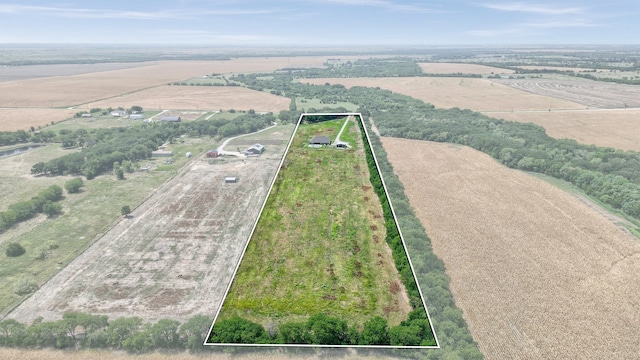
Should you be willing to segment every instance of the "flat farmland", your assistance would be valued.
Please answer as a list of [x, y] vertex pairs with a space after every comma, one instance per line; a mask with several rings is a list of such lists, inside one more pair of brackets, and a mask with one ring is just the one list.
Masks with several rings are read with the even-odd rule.
[[456, 63], [419, 63], [419, 65], [422, 69], [424, 73], [433, 74], [451, 74], [455, 73], [488, 75], [493, 74], [511, 74], [515, 72], [514, 70], [504, 69], [484, 65]]
[[382, 137], [383, 145], [413, 207], [432, 241], [434, 252], [444, 261], [458, 308], [462, 309], [472, 335], [487, 359], [519, 358], [524, 359], [625, 359], [636, 358], [640, 352], [640, 318], [638, 296], [640, 292], [640, 242], [582, 200], [528, 174], [506, 168], [488, 156], [464, 146]]
[[327, 83], [334, 84], [341, 84], [347, 87], [357, 86], [378, 87], [419, 99], [440, 108], [453, 108], [470, 109], [476, 111], [544, 110], [555, 109], [584, 109], [586, 106], [569, 101], [541, 95], [529, 93], [496, 83], [486, 79], [468, 78], [424, 77], [409, 77], [405, 78], [340, 78], [304, 79], [299, 81], [319, 85]]
[[590, 110], [539, 112], [485, 112], [487, 116], [520, 122], [531, 122], [544, 127], [548, 135], [557, 138], [569, 138], [585, 144], [594, 144], [598, 146], [611, 147], [618, 149], [640, 151], [640, 109], [594, 109]]
[[145, 109], [177, 109], [246, 110], [253, 109], [260, 112], [278, 112], [289, 108], [290, 98], [278, 96], [241, 87], [195, 86], [172, 86], [164, 85], [161, 86], [126, 94], [108, 99], [90, 103], [84, 106], [88, 109], [97, 107], [104, 108], [120, 106], [126, 108], [136, 105], [141, 106]]
[[570, 78], [562, 76], [551, 78], [517, 79], [495, 79], [496, 82], [513, 88], [534, 94], [562, 99], [584, 105], [590, 108], [603, 108], [607, 109], [616, 108], [640, 108], [640, 87], [632, 85], [621, 84], [583, 79]]
[[68, 119], [76, 112], [74, 110], [66, 109], [40, 108], [0, 108], [0, 131], [8, 131], [27, 130], [32, 126], [37, 129], [39, 126], [43, 126], [51, 123], [52, 121], [57, 122]]
[[[65, 311], [77, 311], [107, 315], [111, 318], [136, 315], [148, 321], [166, 318], [184, 321], [196, 314], [213, 316], [231, 279], [232, 273], [265, 197], [285, 146], [269, 146], [269, 151], [258, 158], [217, 160], [213, 165], [201, 158], [193, 160], [132, 213], [132, 217], [120, 221], [7, 316], [29, 324], [37, 315], [49, 320], [58, 320]], [[279, 127], [262, 134], [266, 140], [284, 140], [289, 138], [292, 127]], [[235, 184], [224, 184], [226, 176], [237, 176], [240, 181]]]

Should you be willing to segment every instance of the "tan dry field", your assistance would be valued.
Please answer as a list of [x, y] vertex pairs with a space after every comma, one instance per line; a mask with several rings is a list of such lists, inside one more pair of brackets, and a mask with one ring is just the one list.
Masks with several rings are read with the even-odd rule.
[[[132, 212], [132, 217], [121, 221], [7, 316], [24, 323], [31, 323], [35, 317], [40, 316], [47, 320], [58, 320], [65, 311], [76, 311], [107, 315], [111, 318], [136, 315], [148, 321], [155, 321], [166, 318], [182, 321], [199, 314], [213, 316], [216, 312], [224, 294], [275, 173], [284, 149], [282, 145], [269, 147], [267, 152], [258, 158], [217, 160], [215, 164], [210, 164], [202, 158], [194, 160], [143, 204]], [[270, 132], [268, 139], [289, 140], [291, 127]], [[224, 184], [226, 176], [238, 176], [240, 180], [235, 184]]]
[[241, 87], [192, 86], [171, 86], [165, 85], [127, 94], [96, 102], [92, 102], [82, 107], [91, 108], [98, 107], [102, 108], [117, 107], [129, 108], [135, 104], [148, 110], [153, 109], [176, 109], [245, 110], [253, 109], [259, 112], [276, 112], [289, 109], [290, 99], [285, 97], [278, 96]]
[[403, 184], [411, 203], [432, 241], [435, 253], [444, 261], [457, 304], [462, 310], [471, 332], [487, 359], [625, 359], [638, 358], [640, 354], [640, 299], [640, 243], [594, 209], [575, 197], [523, 172], [508, 169], [484, 154], [463, 146], [390, 138], [381, 138], [389, 159]]
[[[602, 108], [606, 109], [621, 108], [640, 108], [640, 88], [639, 86], [576, 78], [561, 76], [549, 78], [517, 79], [495, 79], [495, 82], [520, 90], [533, 94], [551, 97], [565, 100], [584, 105], [590, 108]], [[554, 106], [551, 106], [552, 110], [558, 109]]]
[[76, 111], [68, 109], [34, 108], [0, 108], [0, 131], [8, 131], [27, 130], [32, 126], [37, 129], [39, 126], [43, 126], [51, 123], [51, 121], [57, 122], [71, 118]]
[[544, 127], [548, 135], [555, 138], [571, 138], [581, 143], [626, 150], [640, 151], [640, 109], [623, 109], [601, 110], [594, 110], [563, 111], [541, 112], [485, 112], [487, 116], [520, 122], [531, 122]]
[[422, 69], [424, 73], [433, 74], [452, 74], [456, 73], [489, 75], [492, 74], [511, 74], [515, 72], [514, 70], [504, 69], [484, 65], [456, 63], [419, 63], [419, 65]]
[[428, 77], [409, 77], [405, 78], [340, 78], [304, 79], [299, 81], [313, 84], [322, 85], [326, 83], [335, 84], [341, 84], [347, 87], [357, 86], [378, 87], [419, 99], [440, 108], [451, 108], [470, 109], [476, 111], [544, 110], [553, 109], [583, 109], [587, 106], [560, 99], [524, 92], [486, 79], [466, 78]]

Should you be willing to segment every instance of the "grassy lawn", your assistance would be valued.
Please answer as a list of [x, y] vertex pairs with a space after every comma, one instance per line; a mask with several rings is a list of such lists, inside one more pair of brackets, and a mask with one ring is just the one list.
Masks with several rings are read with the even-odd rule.
[[[217, 321], [236, 314], [263, 325], [305, 319], [318, 312], [340, 317], [352, 324], [361, 324], [377, 314], [388, 319], [390, 325], [396, 325], [407, 316], [410, 309], [396, 306], [402, 291], [394, 290], [400, 282], [388, 247], [384, 239], [385, 233], [381, 207], [378, 198], [371, 189], [368, 170], [361, 141], [353, 149], [343, 150], [331, 147], [309, 148], [307, 144], [314, 135], [324, 135], [334, 139], [345, 120], [339, 119], [320, 123], [300, 125], [256, 228]], [[359, 137], [359, 130], [354, 122], [343, 135], [354, 144]]]
[[297, 109], [302, 110], [307, 110], [311, 108], [317, 109], [321, 109], [327, 107], [333, 108], [344, 107], [348, 111], [355, 112], [358, 108], [358, 106], [352, 103], [346, 102], [338, 102], [334, 104], [329, 104], [321, 103], [319, 99], [316, 98], [312, 99], [300, 98], [296, 98], [296, 103]]
[[[19, 224], [5, 233], [0, 234], [0, 245], [17, 240], [26, 250], [26, 254], [12, 259], [4, 255], [4, 249], [0, 255], [0, 286], [3, 290], [0, 294], [0, 316], [7, 313], [27, 296], [15, 294], [19, 289], [29, 284], [41, 285], [53, 276], [60, 269], [70, 262], [99, 237], [110, 229], [121, 217], [120, 211], [123, 205], [129, 205], [133, 210], [182, 167], [189, 159], [184, 155], [190, 151], [195, 157], [213, 145], [205, 139], [185, 139], [184, 143], [173, 144], [170, 149], [174, 151], [174, 163], [163, 165], [164, 159], [150, 159], [144, 162], [159, 165], [157, 170], [148, 172], [125, 174], [125, 180], [119, 181], [110, 175], [102, 175], [91, 181], [86, 181], [82, 192], [78, 194], [65, 194], [65, 198], [61, 203], [63, 207], [63, 214], [50, 220], [41, 214], [31, 220]], [[13, 192], [20, 194], [11, 197], [12, 201], [28, 199], [40, 190], [54, 183], [62, 186], [70, 177], [40, 177], [12, 184]], [[58, 248], [47, 248], [48, 256], [42, 261], [33, 257], [37, 249], [52, 244]], [[57, 145], [50, 145], [51, 158], [61, 155], [62, 150], [55, 149]], [[30, 154], [29, 161], [36, 162], [36, 153], [47, 149], [39, 149]], [[3, 186], [5, 191], [10, 191], [9, 186]], [[20, 186], [21, 182], [27, 186]]]

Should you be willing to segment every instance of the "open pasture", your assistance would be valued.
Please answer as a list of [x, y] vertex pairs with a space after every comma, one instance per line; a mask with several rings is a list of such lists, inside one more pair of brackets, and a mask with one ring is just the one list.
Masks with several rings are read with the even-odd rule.
[[327, 83], [334, 84], [341, 84], [347, 87], [358, 86], [377, 87], [413, 97], [442, 108], [453, 108], [470, 109], [476, 111], [544, 110], [555, 109], [574, 109], [585, 108], [585, 106], [572, 102], [556, 98], [529, 93], [498, 84], [486, 79], [468, 78], [426, 77], [410, 77], [406, 78], [340, 78], [304, 79], [299, 81], [319, 85]]
[[57, 122], [71, 118], [76, 111], [68, 109], [36, 108], [0, 108], [0, 131], [8, 131], [27, 130], [32, 126], [36, 129], [51, 124], [52, 121], [57, 123]]
[[593, 109], [589, 110], [538, 112], [484, 112], [489, 116], [517, 122], [531, 122], [544, 127], [548, 135], [557, 138], [569, 138], [585, 144], [594, 144], [598, 146], [611, 147], [618, 149], [640, 151], [640, 109], [613, 109], [609, 110]]
[[515, 72], [514, 70], [504, 69], [484, 65], [457, 63], [419, 63], [419, 65], [422, 69], [424, 73], [431, 74], [453, 74], [457, 73], [468, 74], [478, 74], [482, 75], [501, 74], [511, 74]]
[[404, 186], [410, 202], [432, 241], [434, 252], [444, 261], [458, 308], [462, 309], [472, 335], [487, 359], [556, 359], [623, 359], [636, 358], [639, 352], [640, 324], [637, 296], [640, 292], [640, 242], [579, 199], [541, 180], [522, 172], [508, 169], [486, 155], [463, 146], [390, 138], [381, 138], [388, 157]]
[[81, 107], [86, 108], [96, 108], [118, 107], [129, 108], [135, 105], [141, 106], [145, 109], [173, 109], [240, 110], [246, 111], [252, 109], [258, 112], [278, 112], [289, 108], [290, 99], [241, 87], [193, 86], [174, 86], [165, 85], [135, 92], [87, 104]]

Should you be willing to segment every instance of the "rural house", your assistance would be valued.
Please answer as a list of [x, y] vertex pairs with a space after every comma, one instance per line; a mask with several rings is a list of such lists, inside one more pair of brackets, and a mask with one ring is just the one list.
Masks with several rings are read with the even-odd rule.
[[179, 116], [162, 116], [161, 118], [160, 116], [160, 121], [163, 122], [179, 122], [181, 121], [181, 117]]
[[209, 158], [217, 158], [219, 155], [218, 151], [214, 149], [215, 150], [210, 150], [206, 153], [206, 157]]
[[245, 155], [257, 155], [261, 154], [265, 150], [264, 146], [258, 143], [253, 145], [246, 150], [244, 152]]
[[331, 139], [325, 136], [314, 136], [310, 142], [310, 145], [320, 145], [318, 146], [326, 145], [330, 145], [331, 143]]
[[130, 114], [129, 117], [130, 120], [144, 119], [144, 115], [142, 114]]

